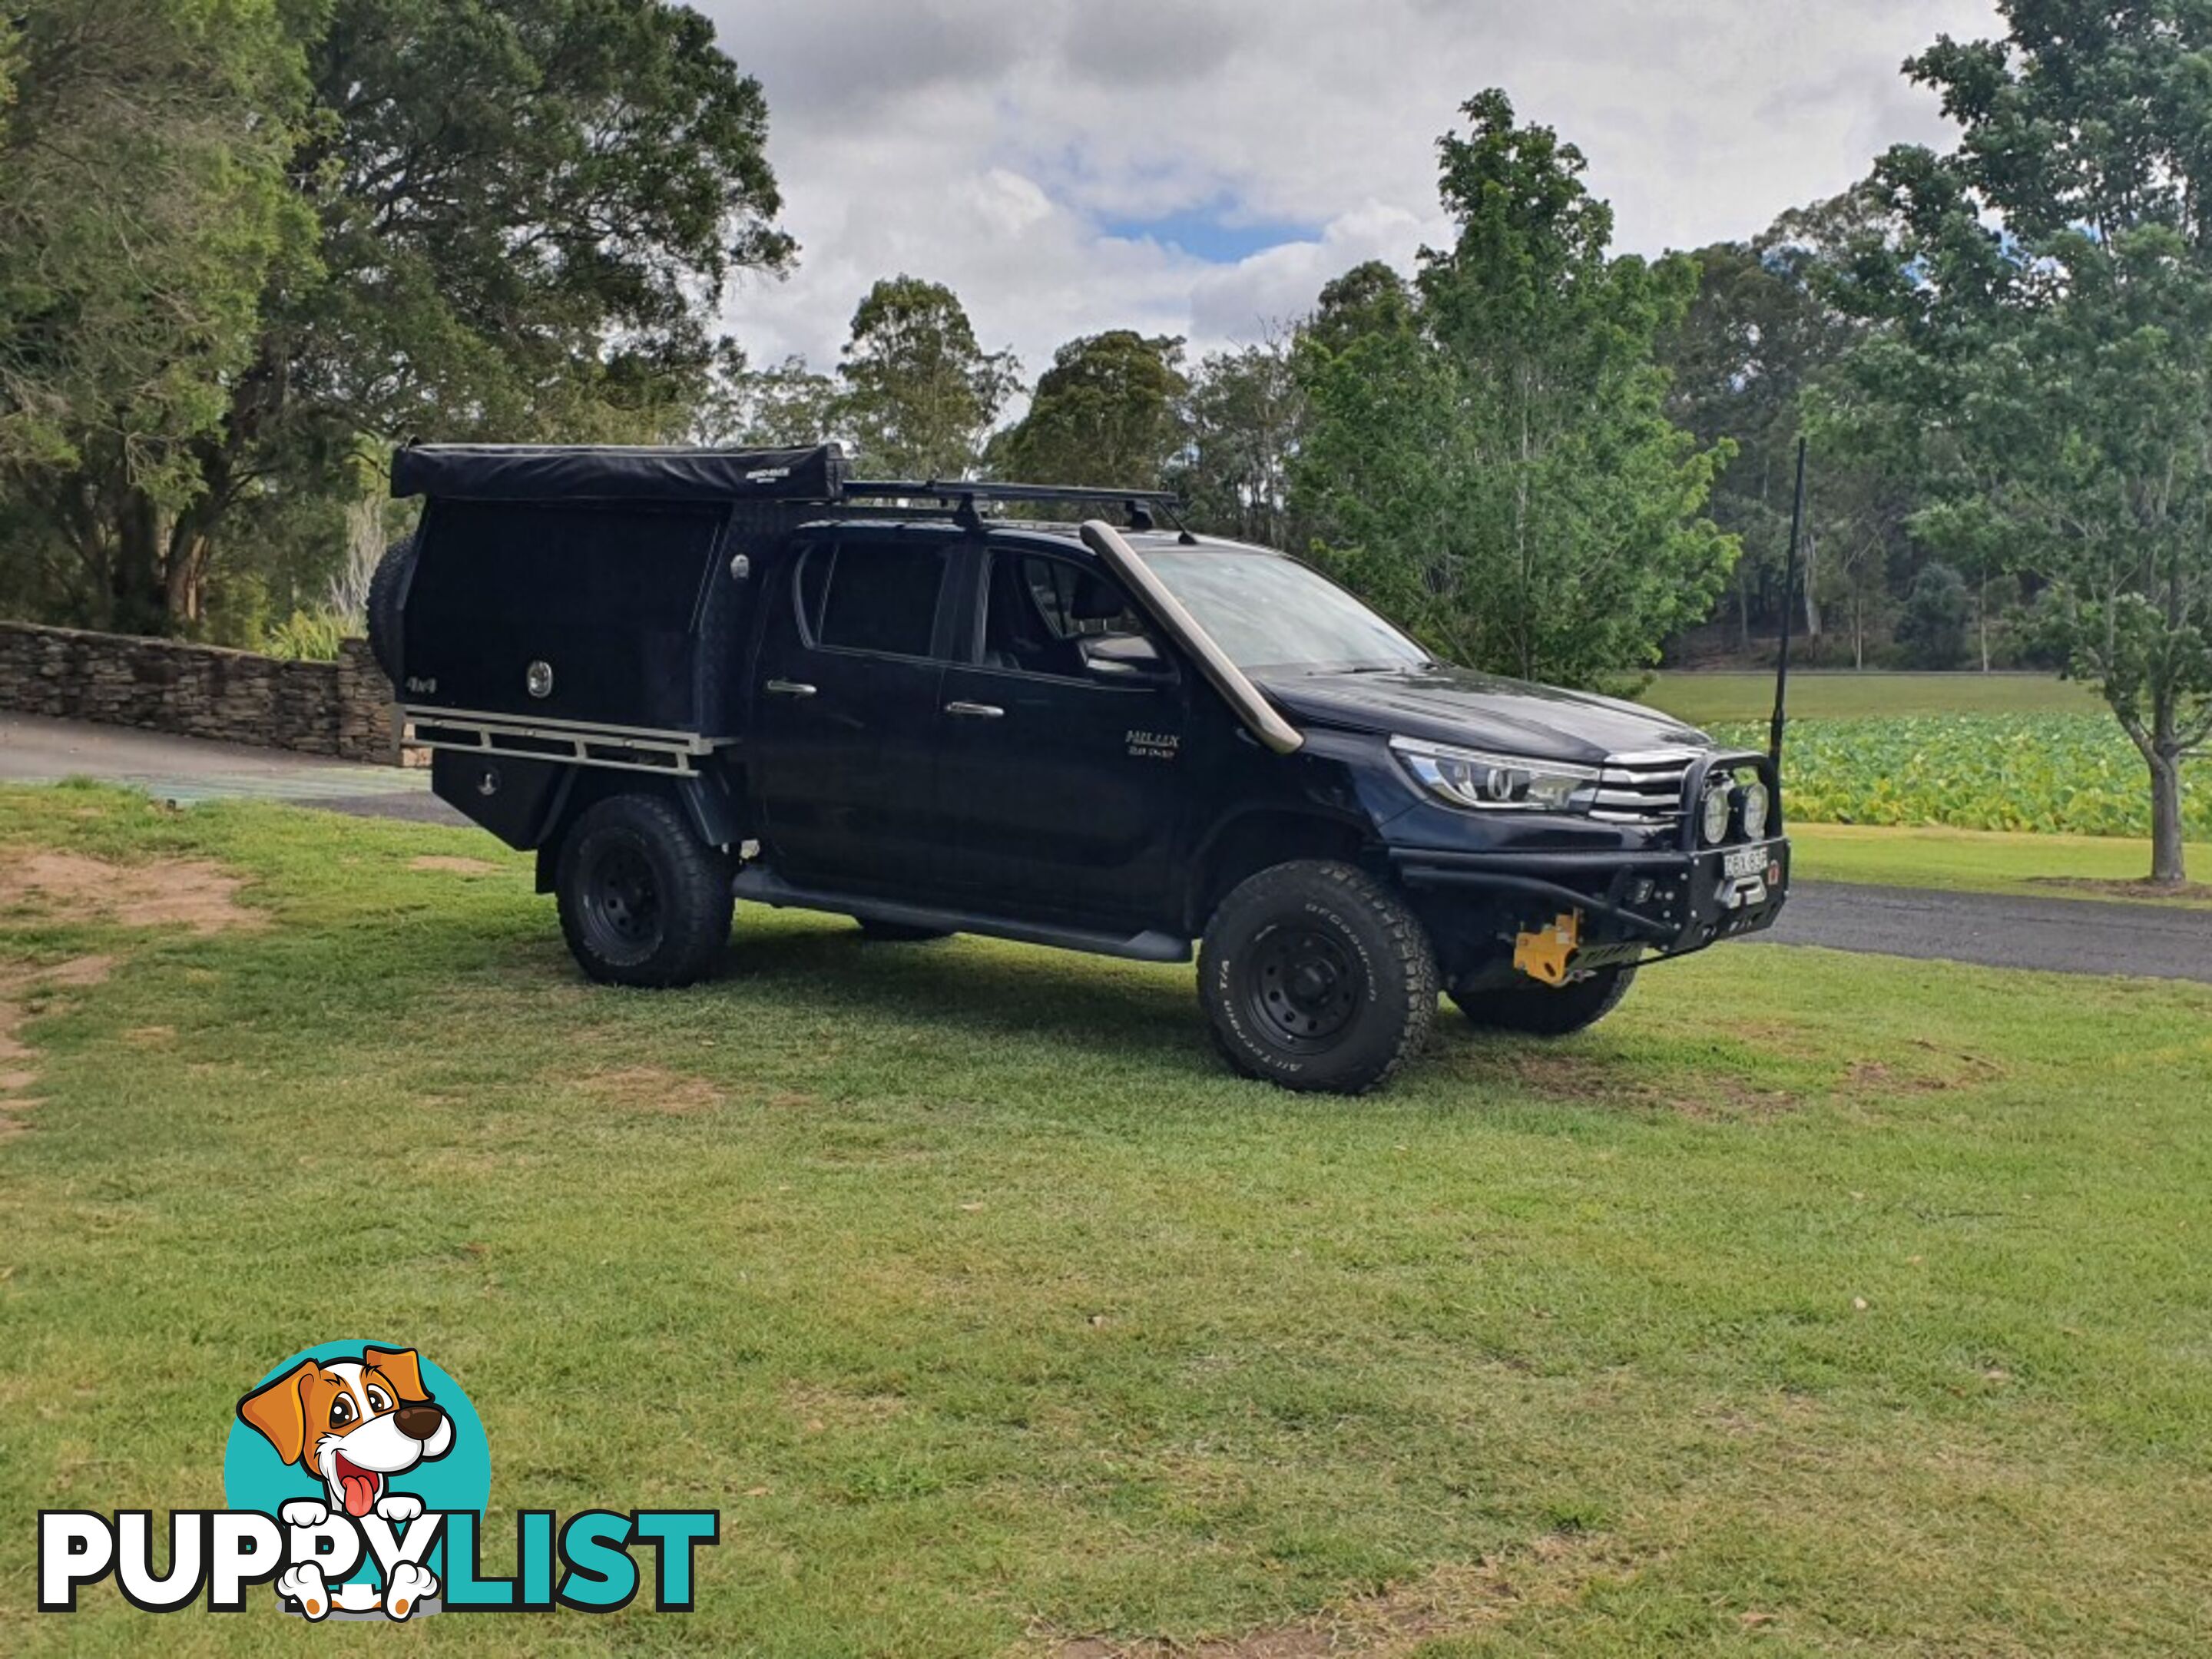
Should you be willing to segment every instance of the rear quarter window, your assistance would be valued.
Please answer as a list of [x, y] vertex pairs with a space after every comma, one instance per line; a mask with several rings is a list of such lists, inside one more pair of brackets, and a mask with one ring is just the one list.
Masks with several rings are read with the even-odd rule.
[[811, 642], [822, 647], [924, 658], [931, 654], [938, 604], [946, 573], [949, 550], [944, 545], [848, 540], [811, 547], [801, 559], [796, 592], [802, 624]]

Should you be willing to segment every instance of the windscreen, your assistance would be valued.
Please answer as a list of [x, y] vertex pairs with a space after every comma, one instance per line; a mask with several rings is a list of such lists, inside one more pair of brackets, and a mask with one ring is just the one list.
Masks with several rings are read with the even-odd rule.
[[1332, 582], [1287, 557], [1260, 550], [1147, 550], [1143, 561], [1239, 669], [1249, 672], [1265, 669], [1394, 667], [1417, 665], [1431, 659], [1410, 638]]

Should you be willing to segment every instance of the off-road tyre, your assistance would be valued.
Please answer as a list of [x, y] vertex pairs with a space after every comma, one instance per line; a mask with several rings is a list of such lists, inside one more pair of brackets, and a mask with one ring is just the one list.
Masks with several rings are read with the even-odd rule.
[[1222, 901], [1206, 928], [1199, 957], [1199, 992], [1218, 1050], [1238, 1073], [1296, 1091], [1359, 1095], [1383, 1083], [1423, 1047], [1437, 1014], [1439, 986], [1433, 950], [1422, 924], [1401, 898], [1357, 866], [1338, 861], [1305, 860], [1271, 866], [1247, 878]]
[[1449, 994], [1470, 1022], [1480, 1027], [1543, 1037], [1564, 1037], [1590, 1027], [1617, 1007], [1631, 988], [1638, 970], [1632, 965], [1601, 969], [1582, 980], [1558, 988], [1538, 984], [1465, 991], [1455, 987]]
[[933, 942], [952, 937], [950, 930], [929, 927], [856, 916], [855, 921], [864, 938], [872, 943], [921, 943]]
[[373, 574], [366, 605], [367, 634], [371, 654], [387, 677], [397, 685], [400, 672], [401, 608], [407, 581], [416, 562], [416, 540], [411, 534], [391, 544]]
[[726, 857], [699, 840], [675, 803], [661, 798], [633, 793], [605, 799], [585, 811], [563, 840], [556, 866], [556, 896], [562, 931], [572, 953], [586, 975], [599, 981], [647, 988], [678, 988], [706, 977], [728, 939], [734, 908]]

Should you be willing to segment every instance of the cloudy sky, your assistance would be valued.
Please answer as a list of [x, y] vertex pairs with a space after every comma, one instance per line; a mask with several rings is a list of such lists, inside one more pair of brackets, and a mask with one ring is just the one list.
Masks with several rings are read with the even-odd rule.
[[726, 51], [763, 83], [771, 109], [770, 150], [802, 258], [788, 281], [749, 278], [731, 299], [730, 322], [757, 362], [798, 351], [825, 368], [834, 362], [856, 302], [876, 277], [902, 271], [948, 283], [963, 297], [986, 348], [1014, 347], [1032, 379], [1066, 338], [1115, 325], [1185, 335], [1199, 350], [1244, 337], [1308, 309], [1323, 281], [1378, 255], [1410, 270], [1416, 249], [1448, 237], [1436, 203], [1434, 142], [1467, 97], [1493, 83], [1509, 90], [1522, 118], [1552, 124], [1587, 153], [1592, 186], [1615, 204], [1621, 248], [1648, 252], [1755, 233], [1782, 210], [1845, 187], [1887, 143], [1943, 137], [1934, 100], [1897, 73], [1901, 61], [1942, 33], [1996, 33], [1990, 0], [692, 0], [715, 18]]

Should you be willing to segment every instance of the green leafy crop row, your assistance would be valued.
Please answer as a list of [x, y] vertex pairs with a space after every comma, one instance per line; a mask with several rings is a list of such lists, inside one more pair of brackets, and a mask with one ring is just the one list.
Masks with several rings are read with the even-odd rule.
[[[1936, 825], [1978, 830], [2139, 836], [2149, 835], [2149, 784], [2144, 763], [2118, 726], [2106, 715], [2037, 714], [1962, 714], [1893, 719], [1804, 721], [1790, 726], [1784, 766], [1784, 797], [1790, 815], [1802, 821], [1895, 826]], [[2212, 839], [2212, 786], [2185, 778], [2184, 817], [2191, 839]], [[1764, 748], [1764, 728], [1735, 725], [1719, 729], [1725, 740]]]

